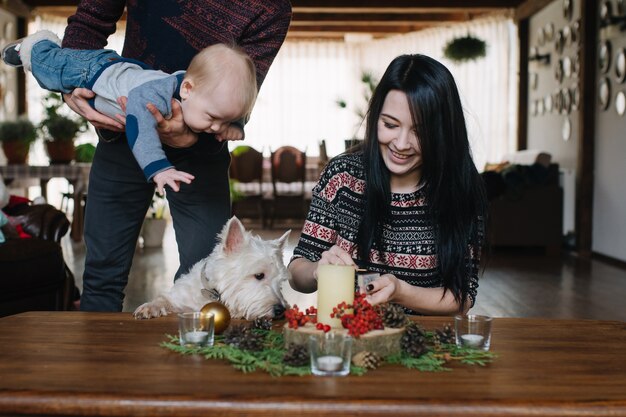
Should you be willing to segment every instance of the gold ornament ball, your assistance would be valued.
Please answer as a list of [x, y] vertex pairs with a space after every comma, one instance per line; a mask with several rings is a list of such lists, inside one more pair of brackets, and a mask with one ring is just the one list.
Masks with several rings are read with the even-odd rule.
[[230, 314], [228, 310], [225, 305], [219, 302], [215, 301], [216, 302], [211, 302], [203, 306], [201, 310], [202, 314], [212, 313], [214, 316], [214, 330], [215, 334], [220, 334], [228, 328], [231, 318]]

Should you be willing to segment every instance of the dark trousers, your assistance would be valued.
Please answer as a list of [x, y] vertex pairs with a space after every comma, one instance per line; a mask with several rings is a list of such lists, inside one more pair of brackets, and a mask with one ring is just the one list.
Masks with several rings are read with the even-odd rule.
[[[155, 191], [154, 183], [147, 182], [124, 137], [113, 142], [99, 141], [90, 175], [86, 208], [84, 237], [87, 250], [80, 308], [84, 311], [122, 311], [124, 292], [142, 223]], [[179, 170], [191, 173], [196, 177], [190, 185], [181, 184], [181, 190], [177, 193], [170, 190], [166, 193], [173, 220], [179, 255], [180, 265], [175, 278], [188, 271], [198, 261], [210, 254], [216, 243], [216, 236], [230, 216], [230, 200], [228, 180], [228, 169], [230, 158], [227, 146], [207, 137], [203, 137], [192, 147], [183, 149], [164, 147], [167, 157]]]

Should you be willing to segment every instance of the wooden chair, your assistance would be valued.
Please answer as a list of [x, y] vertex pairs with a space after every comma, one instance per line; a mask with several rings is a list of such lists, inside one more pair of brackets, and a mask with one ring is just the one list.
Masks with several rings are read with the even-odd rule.
[[232, 150], [231, 154], [230, 177], [234, 182], [231, 185], [232, 213], [241, 219], [250, 217], [260, 219], [262, 227], [265, 227], [266, 220], [263, 199], [263, 191], [262, 187], [263, 179], [263, 154], [250, 146], [241, 145]]
[[273, 227], [274, 221], [277, 217], [285, 217], [303, 219], [306, 215], [305, 189], [306, 167], [306, 152], [300, 150], [292, 146], [283, 146], [271, 153], [272, 196], [273, 196], [270, 207], [269, 228]]

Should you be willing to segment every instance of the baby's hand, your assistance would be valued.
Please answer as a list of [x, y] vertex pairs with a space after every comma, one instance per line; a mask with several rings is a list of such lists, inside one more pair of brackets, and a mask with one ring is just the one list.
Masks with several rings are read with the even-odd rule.
[[195, 177], [189, 173], [183, 172], [172, 168], [158, 173], [152, 178], [155, 183], [159, 194], [163, 195], [164, 191], [164, 186], [167, 185], [175, 192], [178, 192], [180, 189], [180, 182], [183, 182], [189, 185]]
[[238, 127], [230, 125], [222, 132], [216, 134], [215, 136], [217, 140], [221, 142], [225, 141], [238, 140], [243, 140], [243, 131]]

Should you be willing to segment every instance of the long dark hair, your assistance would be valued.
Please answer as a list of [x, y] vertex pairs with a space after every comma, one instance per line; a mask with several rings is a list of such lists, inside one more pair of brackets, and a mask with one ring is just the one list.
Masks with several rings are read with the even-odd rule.
[[451, 291], [462, 309], [469, 290], [467, 277], [471, 273], [470, 250], [480, 251], [485, 237], [484, 229], [487, 201], [482, 180], [472, 160], [462, 105], [453, 76], [445, 66], [430, 57], [417, 54], [399, 56], [392, 61], [372, 95], [366, 119], [366, 133], [363, 149], [366, 182], [364, 215], [357, 236], [358, 253], [362, 260], [367, 261], [374, 243], [379, 245], [382, 235], [382, 224], [388, 219], [391, 201], [390, 174], [382, 159], [379, 148], [377, 132], [378, 122], [386, 96], [392, 90], [399, 90], [407, 95], [410, 111], [416, 128], [422, 156], [422, 173], [421, 178], [429, 211], [436, 233], [439, 272], [442, 278], [445, 291]]

